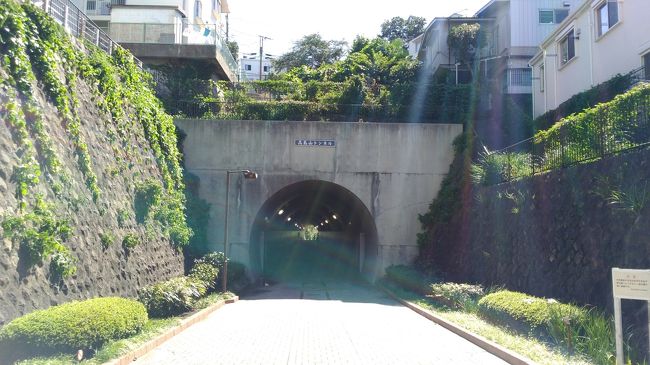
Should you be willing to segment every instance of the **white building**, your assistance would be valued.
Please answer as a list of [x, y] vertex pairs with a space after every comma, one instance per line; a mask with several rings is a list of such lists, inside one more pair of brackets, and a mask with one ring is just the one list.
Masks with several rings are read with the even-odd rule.
[[224, 35], [227, 30], [227, 15], [229, 11], [227, 0], [74, 0], [77, 6], [87, 14], [94, 22], [108, 33], [112, 39], [131, 51], [134, 55], [146, 63], [153, 64], [167, 63], [176, 64], [185, 60], [201, 60], [217, 67], [205, 71], [213, 73], [219, 78], [236, 81], [238, 67], [229, 50]]
[[543, 41], [538, 52], [530, 62], [534, 75], [533, 102], [533, 115], [538, 116], [556, 108], [562, 103], [574, 95], [610, 79], [617, 74], [625, 74], [645, 66], [645, 78], [649, 77], [650, 63], [650, 0], [584, 0], [580, 7]]
[[499, 85], [502, 92], [506, 94], [531, 94], [532, 75], [528, 65], [530, 58], [535, 55], [540, 44], [578, 6], [581, 0], [491, 0], [474, 16], [478, 18], [494, 18], [491, 29], [487, 30], [488, 40], [491, 44], [491, 52], [482, 58], [484, 67], [488, 69], [488, 73], [494, 76], [494, 81]]
[[424, 33], [422, 33], [408, 42], [407, 44], [409, 55], [414, 58], [418, 58], [419, 51], [422, 45], [422, 42], [424, 37]]
[[263, 80], [267, 79], [272, 72], [272, 57], [265, 57], [262, 61], [262, 67], [261, 78], [260, 75], [260, 59], [255, 55], [253, 56], [245, 56], [239, 59], [240, 69], [240, 80]]

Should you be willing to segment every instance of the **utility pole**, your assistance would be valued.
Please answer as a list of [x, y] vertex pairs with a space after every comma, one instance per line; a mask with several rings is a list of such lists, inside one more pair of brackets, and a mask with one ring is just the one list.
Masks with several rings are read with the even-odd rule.
[[272, 40], [271, 38], [261, 35], [259, 35], [260, 39], [260, 47], [259, 56], [260, 60], [259, 65], [259, 78], [260, 82], [262, 80], [263, 70], [263, 65], [264, 53], [263, 49], [264, 45], [264, 40]]

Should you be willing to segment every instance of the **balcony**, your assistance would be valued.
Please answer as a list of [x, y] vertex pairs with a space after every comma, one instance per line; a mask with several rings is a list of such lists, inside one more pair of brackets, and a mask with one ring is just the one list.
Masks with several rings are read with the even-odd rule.
[[150, 23], [110, 23], [110, 36], [117, 42], [132, 51], [136, 56], [144, 61], [155, 59], [193, 59], [216, 60], [219, 67], [220, 75], [231, 81], [236, 81], [236, 77], [238, 66], [229, 50], [225, 41], [218, 33], [217, 25], [195, 24], [184, 22], [172, 23], [174, 24]]
[[85, 6], [85, 13], [90, 16], [110, 16], [110, 10], [112, 5], [124, 5], [126, 0], [87, 0]]

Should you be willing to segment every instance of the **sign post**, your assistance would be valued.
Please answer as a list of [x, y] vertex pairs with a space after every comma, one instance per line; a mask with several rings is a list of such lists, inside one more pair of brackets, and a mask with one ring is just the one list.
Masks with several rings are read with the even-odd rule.
[[[622, 326], [621, 299], [643, 300], [648, 302], [649, 317], [650, 315], [650, 270], [639, 270], [612, 268], [612, 275], [615, 318], [617, 365], [624, 365], [623, 334]], [[649, 334], [650, 332], [650, 319], [649, 321]]]

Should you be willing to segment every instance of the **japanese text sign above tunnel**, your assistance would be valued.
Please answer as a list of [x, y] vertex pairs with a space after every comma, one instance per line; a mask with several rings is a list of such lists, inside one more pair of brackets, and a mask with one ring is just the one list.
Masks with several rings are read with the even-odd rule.
[[335, 140], [313, 139], [296, 139], [295, 141], [295, 145], [297, 146], [310, 147], [336, 147], [336, 142]]
[[624, 299], [630, 299], [650, 301], [650, 270], [637, 270], [612, 268], [613, 291], [614, 297]]

